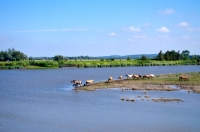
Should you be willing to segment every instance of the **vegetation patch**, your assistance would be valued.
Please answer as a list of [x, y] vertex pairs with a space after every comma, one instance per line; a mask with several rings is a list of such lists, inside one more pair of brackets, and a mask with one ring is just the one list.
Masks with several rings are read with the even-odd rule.
[[[127, 59], [125, 58], [108, 58], [110, 57], [104, 58], [97, 58], [86, 56], [85, 58], [84, 56], [78, 57], [65, 57], [61, 55], [56, 55], [53, 57], [29, 57], [25, 54], [12, 48], [5, 51], [0, 51], [0, 69], [19, 69], [19, 66], [25, 68], [34, 69], [43, 67], [50, 68], [74, 67], [83, 68], [92, 68], [113, 67], [119, 67], [140, 66], [163, 66], [184, 65], [200, 65], [200, 56], [198, 55], [189, 55], [190, 52], [188, 50], [184, 50], [181, 52], [179, 51], [177, 52], [173, 50], [171, 51], [167, 51], [166, 53], [162, 53], [162, 51], [159, 52], [158, 55], [152, 58], [148, 58], [147, 56], [143, 55], [139, 58], [138, 57], [134, 58], [127, 57]], [[35, 66], [34, 68], [31, 66]], [[6, 67], [9, 66], [9, 68]]]
[[176, 98], [171, 99], [167, 98], [161, 98], [159, 99], [151, 99], [152, 101], [157, 102], [185, 102], [183, 100], [179, 99], [174, 99]]

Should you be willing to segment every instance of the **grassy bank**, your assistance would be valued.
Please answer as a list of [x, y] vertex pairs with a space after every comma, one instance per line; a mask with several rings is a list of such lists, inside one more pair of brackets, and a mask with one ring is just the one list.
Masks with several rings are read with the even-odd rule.
[[[185, 73], [169, 74], [156, 76], [155, 78], [149, 79], [141, 79], [137, 80], [131, 79], [113, 80], [114, 81], [97, 82], [92, 84], [88, 86], [82, 86], [77, 88], [80, 90], [92, 90], [104, 88], [120, 88], [134, 90], [154, 90], [165, 91], [169, 91], [178, 90], [173, 88], [169, 85], [174, 85], [178, 86], [182, 89], [191, 90], [194, 92], [200, 93], [200, 72], [197, 73]], [[179, 81], [179, 77], [183, 75], [189, 77], [189, 81]]]
[[200, 65], [196, 60], [186, 60], [168, 61], [150, 60], [113, 60], [115, 61], [107, 60], [102, 61], [98, 60], [70, 60], [63, 63], [64, 66], [72, 67], [70, 66], [83, 68], [98, 67], [119, 67], [136, 66], [164, 66], [181, 65]]
[[200, 65], [196, 60], [186, 60], [168, 61], [150, 60], [129, 60], [123, 59], [125, 60], [64, 60], [60, 61], [46, 60], [34, 60], [16, 61], [4, 62], [0, 62], [0, 69], [33, 69], [50, 68], [69, 67], [88, 68], [92, 68], [111, 67], [119, 67], [138, 66], [165, 66], [184, 65]]

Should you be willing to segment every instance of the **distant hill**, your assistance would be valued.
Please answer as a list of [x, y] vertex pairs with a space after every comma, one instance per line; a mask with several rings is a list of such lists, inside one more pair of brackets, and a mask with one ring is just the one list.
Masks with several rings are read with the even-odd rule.
[[[71, 59], [112, 59], [110, 58], [119, 59], [127, 59], [129, 57], [132, 59], [137, 59], [142, 57], [142, 55], [144, 55], [148, 58], [151, 59], [155, 58], [158, 54], [137, 54], [135, 55], [126, 55], [122, 56], [118, 55], [102, 56], [95, 56], [97, 57], [91, 56], [65, 56], [66, 58]], [[29, 57], [29, 60], [33, 59], [34, 60], [53, 60], [54, 57]], [[189, 58], [192, 58], [193, 56], [194, 55], [190, 55]], [[196, 57], [200, 58], [200, 55], [196, 55]]]
[[122, 59], [127, 59], [129, 57], [132, 59], [136, 59], [140, 58], [144, 55], [148, 58], [154, 58], [158, 55], [156, 54], [138, 54], [136, 55], [126, 55], [122, 56], [118, 55], [104, 56], [100, 56], [97, 58], [105, 58], [105, 59], [109, 58]]
[[91, 56], [81, 56], [71, 57], [67, 56], [67, 58], [72, 59], [112, 59], [110, 58], [119, 59], [127, 59], [128, 57], [132, 59], [137, 59], [142, 57], [142, 55], [145, 55], [146, 57], [151, 59], [156, 57], [158, 55], [156, 54], [138, 54], [136, 55], [126, 55], [122, 56], [118, 55], [102, 56], [93, 57]]

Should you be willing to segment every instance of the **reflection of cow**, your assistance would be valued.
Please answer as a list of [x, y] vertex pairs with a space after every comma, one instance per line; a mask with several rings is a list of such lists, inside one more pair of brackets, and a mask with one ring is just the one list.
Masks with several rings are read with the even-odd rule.
[[94, 82], [94, 80], [86, 80], [85, 86], [86, 85], [88, 85]]
[[127, 79], [130, 78], [134, 77], [133, 76], [133, 74], [128, 74], [130, 75], [124, 75], [127, 76]]
[[113, 77], [109, 77], [108, 80], [109, 81], [113, 80]]
[[141, 75], [134, 74], [133, 77], [135, 79], [140, 79], [141, 77]]
[[122, 75], [121, 77], [120, 75], [118, 79], [122, 79]]
[[190, 80], [185, 76], [181, 76], [180, 78], [179, 76], [179, 81], [185, 80], [186, 81]]
[[73, 80], [70, 82], [75, 84], [72, 86], [76, 86], [80, 85], [81, 87], [82, 81], [77, 80]]
[[151, 79], [153, 77], [149, 75], [144, 75], [143, 78], [144, 79], [149, 78], [147, 79]]

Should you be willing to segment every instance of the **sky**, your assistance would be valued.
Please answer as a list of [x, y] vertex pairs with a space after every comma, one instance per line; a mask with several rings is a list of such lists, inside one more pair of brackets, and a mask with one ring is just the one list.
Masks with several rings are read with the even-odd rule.
[[4, 51], [11, 47], [24, 53], [30, 57], [40, 57], [44, 56], [48, 57], [52, 57], [56, 55], [71, 56], [96, 56], [119, 55], [150, 54], [157, 54], [161, 50], [164, 52], [173, 50], [178, 51], [189, 50], [191, 55], [200, 55], [200, 0], [117, 0], [0, 0], [0, 51]]

